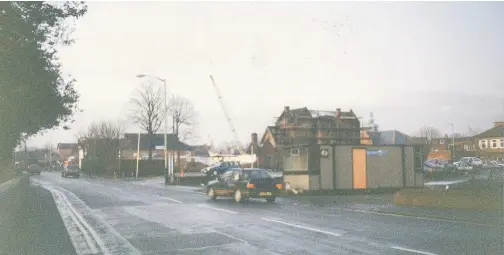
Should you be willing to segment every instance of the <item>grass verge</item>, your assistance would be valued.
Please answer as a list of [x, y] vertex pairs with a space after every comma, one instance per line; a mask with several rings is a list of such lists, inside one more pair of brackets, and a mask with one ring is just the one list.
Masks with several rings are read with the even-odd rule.
[[10, 167], [0, 167], [0, 184], [10, 180], [18, 176], [15, 170]]

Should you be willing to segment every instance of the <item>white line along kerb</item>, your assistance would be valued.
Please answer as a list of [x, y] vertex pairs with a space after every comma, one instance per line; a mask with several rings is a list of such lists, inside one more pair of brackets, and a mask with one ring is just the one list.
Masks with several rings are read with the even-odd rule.
[[206, 208], [219, 211], [224, 212], [230, 213], [232, 214], [236, 214], [237, 212], [224, 209], [212, 207], [204, 205], [199, 205], [198, 207]]
[[293, 227], [311, 231], [321, 233], [328, 235], [339, 237], [342, 235], [340, 234], [331, 232], [317, 229], [309, 227], [303, 226], [285, 222], [272, 219], [264, 218], [260, 218], [263, 220], [277, 223]]
[[184, 202], [182, 202], [171, 198], [160, 196], [156, 196], [157, 198], [166, 200], [171, 201], [176, 203], [180, 203], [180, 204]]
[[[104, 254], [107, 254], [107, 250], [102, 247], [97, 239], [96, 233], [93, 232], [82, 218], [75, 210], [69, 202], [66, 197], [63, 193], [49, 186], [44, 187], [49, 190], [53, 196], [57, 205], [57, 207], [63, 219], [64, 223], [68, 230], [70, 237], [75, 248], [78, 254], [85, 254], [89, 252], [81, 246], [77, 240], [80, 233], [84, 239], [87, 246], [92, 254], [95, 254], [102, 250]], [[72, 225], [75, 225], [78, 230], [78, 234], [71, 231]], [[95, 241], [100, 246], [99, 250], [97, 246], [96, 248]], [[66, 218], [69, 217], [70, 219]]]
[[402, 247], [398, 246], [391, 246], [390, 248], [398, 250], [405, 251], [418, 254], [429, 255], [436, 255], [438, 254], [423, 251], [412, 249]]

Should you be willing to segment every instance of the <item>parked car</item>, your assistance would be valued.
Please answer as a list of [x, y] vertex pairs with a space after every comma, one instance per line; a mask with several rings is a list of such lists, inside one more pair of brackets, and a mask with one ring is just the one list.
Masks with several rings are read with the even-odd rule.
[[458, 172], [460, 172], [466, 174], [473, 170], [473, 166], [470, 165], [464, 162], [458, 161], [459, 162], [455, 162], [454, 164]]
[[217, 180], [209, 181], [207, 188], [207, 195], [214, 201], [218, 196], [229, 197], [233, 197], [236, 202], [244, 202], [251, 198], [265, 198], [268, 203], [273, 203], [281, 190], [283, 189], [283, 184], [276, 181], [266, 170], [257, 168], [248, 168], [244, 169], [234, 169], [225, 173]]
[[220, 162], [212, 166], [204, 168], [200, 171], [205, 174], [206, 174], [206, 179], [201, 183], [204, 187], [208, 182], [217, 178], [228, 171], [232, 169], [239, 168], [241, 167], [239, 163], [240, 162]]
[[32, 164], [27, 167], [26, 171], [31, 174], [36, 174], [41, 175], [42, 168], [37, 164]]
[[440, 173], [445, 172], [443, 173], [451, 172], [455, 172], [456, 170], [456, 166], [445, 159], [436, 158], [434, 159], [430, 159], [424, 162], [423, 167], [424, 172], [427, 174]]
[[69, 176], [73, 176], [79, 178], [80, 176], [80, 170], [78, 166], [76, 165], [70, 165], [66, 167], [65, 167], [62, 172], [61, 175], [64, 179], [65, 178]]
[[500, 169], [504, 168], [504, 164], [497, 162], [499, 161], [492, 160], [494, 161], [489, 161], [487, 164], [488, 166], [492, 168], [496, 168]]
[[464, 162], [474, 167], [479, 167], [483, 166], [483, 161], [481, 159], [474, 157], [463, 157], [458, 161], [463, 162]]

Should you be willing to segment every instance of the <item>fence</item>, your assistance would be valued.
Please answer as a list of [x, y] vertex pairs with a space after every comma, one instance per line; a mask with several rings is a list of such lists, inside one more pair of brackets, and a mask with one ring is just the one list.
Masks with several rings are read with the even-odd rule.
[[[120, 163], [116, 161], [115, 164], [104, 165], [90, 160], [86, 160], [82, 162], [82, 170], [84, 173], [101, 176], [114, 177], [130, 177], [135, 176], [136, 170], [136, 160], [121, 160]], [[164, 161], [160, 160], [154, 160], [150, 161], [146, 160], [140, 160], [139, 163], [138, 177], [155, 176], [159, 176], [164, 175]]]

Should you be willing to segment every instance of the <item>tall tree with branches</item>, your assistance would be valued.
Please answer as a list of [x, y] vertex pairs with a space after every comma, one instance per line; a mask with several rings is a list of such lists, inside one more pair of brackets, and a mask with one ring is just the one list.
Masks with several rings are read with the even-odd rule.
[[149, 141], [148, 156], [150, 162], [152, 159], [152, 153], [154, 146], [153, 141], [154, 133], [155, 135], [163, 123], [164, 117], [164, 99], [163, 90], [159, 87], [154, 86], [151, 82], [143, 84], [141, 88], [137, 89], [136, 94], [129, 100], [132, 105], [132, 119], [134, 123], [147, 132]]
[[11, 2], [0, 2], [0, 5], [0, 107], [0, 163], [4, 162], [11, 157], [12, 151], [22, 139], [42, 131], [67, 123], [77, 108], [78, 93], [74, 88], [75, 81], [70, 77], [63, 75], [57, 54], [57, 47], [64, 45], [69, 45], [73, 42], [70, 36], [72, 29], [72, 21], [86, 13], [87, 7], [84, 2]]
[[425, 139], [426, 144], [432, 145], [434, 141], [434, 139], [439, 138], [441, 137], [441, 133], [437, 128], [430, 126], [424, 126], [420, 129], [419, 133], [421, 138]]
[[[169, 116], [171, 116], [173, 122], [172, 129], [173, 135], [176, 139], [180, 141], [184, 141], [194, 135], [195, 130], [195, 126], [196, 114], [194, 106], [189, 100], [183, 97], [179, 96], [173, 96], [170, 101], [167, 110]], [[177, 166], [180, 170], [180, 151], [177, 150]]]
[[120, 139], [124, 131], [124, 122], [119, 120], [117, 121], [106, 121], [92, 122], [88, 127], [86, 131], [79, 134], [79, 143], [85, 150], [88, 157], [86, 161], [92, 164], [91, 169], [95, 171], [100, 170], [110, 175], [111, 175], [117, 165], [118, 153], [120, 149]]
[[173, 96], [170, 100], [168, 107], [168, 114], [172, 119], [173, 123], [172, 128], [173, 135], [180, 141], [184, 141], [190, 138], [194, 135], [195, 129], [194, 127], [196, 123], [196, 114], [194, 106], [189, 100], [183, 97], [179, 96]]

